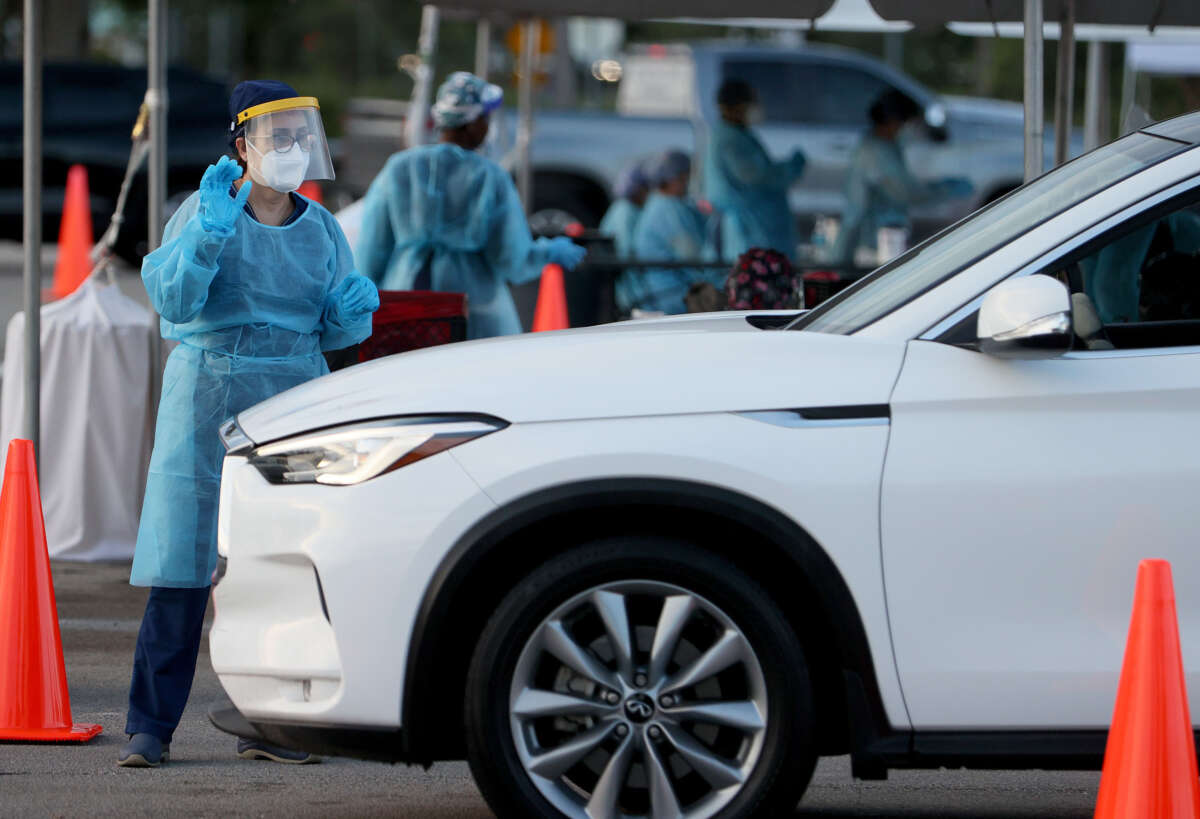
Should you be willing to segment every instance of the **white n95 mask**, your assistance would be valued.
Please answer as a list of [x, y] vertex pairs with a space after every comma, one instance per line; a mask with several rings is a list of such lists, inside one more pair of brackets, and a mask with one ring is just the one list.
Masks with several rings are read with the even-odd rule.
[[286, 151], [270, 150], [264, 154], [258, 151], [251, 141], [247, 140], [247, 146], [258, 158], [258, 163], [250, 162], [250, 174], [253, 180], [282, 193], [296, 191], [304, 180], [308, 169], [310, 154], [302, 149], [297, 141]]

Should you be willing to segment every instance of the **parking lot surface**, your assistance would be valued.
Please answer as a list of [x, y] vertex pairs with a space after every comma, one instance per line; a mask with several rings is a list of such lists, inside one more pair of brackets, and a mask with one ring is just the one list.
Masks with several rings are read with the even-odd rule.
[[[105, 733], [85, 746], [0, 744], [0, 816], [138, 816], [155, 815], [224, 816], [379, 816], [481, 819], [491, 815], [473, 783], [465, 763], [436, 764], [431, 770], [331, 758], [317, 765], [289, 766], [236, 759], [233, 739], [211, 727], [204, 714], [225, 697], [208, 661], [207, 642], [203, 647], [190, 703], [173, 743], [171, 763], [157, 770], [119, 769], [114, 761], [121, 742], [130, 663], [146, 591], [128, 586], [128, 564], [82, 564], [54, 562], [53, 570], [75, 721], [102, 723]], [[1095, 773], [895, 771], [887, 782], [857, 782], [850, 777], [848, 758], [824, 760], [796, 815], [808, 817], [962, 817], [972, 819], [1014, 819], [1028, 817], [1090, 817], [1099, 779]]]

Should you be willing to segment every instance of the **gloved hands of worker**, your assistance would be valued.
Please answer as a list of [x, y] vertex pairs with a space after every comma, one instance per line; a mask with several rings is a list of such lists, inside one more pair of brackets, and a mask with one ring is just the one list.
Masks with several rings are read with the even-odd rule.
[[945, 196], [954, 198], [958, 198], [970, 196], [974, 191], [974, 186], [968, 179], [961, 177], [949, 177], [943, 179], [938, 182], [939, 191]]
[[586, 249], [574, 243], [570, 238], [563, 236], [552, 238], [546, 245], [546, 258], [548, 262], [560, 265], [567, 270], [573, 270], [580, 264], [586, 255]]
[[217, 163], [208, 167], [201, 180], [199, 191], [200, 202], [199, 213], [201, 225], [205, 232], [223, 236], [231, 235], [236, 220], [246, 201], [252, 187], [252, 182], [246, 179], [235, 197], [230, 197], [229, 192], [230, 185], [242, 176], [242, 168], [228, 156], [223, 156]]
[[371, 280], [360, 274], [351, 274], [335, 287], [329, 297], [328, 317], [333, 323], [344, 324], [372, 313], [379, 309], [380, 303], [378, 288]]

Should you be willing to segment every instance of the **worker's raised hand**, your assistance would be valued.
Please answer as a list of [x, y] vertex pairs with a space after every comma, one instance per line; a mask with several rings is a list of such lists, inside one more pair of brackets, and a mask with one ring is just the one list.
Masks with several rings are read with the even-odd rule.
[[379, 309], [380, 301], [377, 287], [371, 280], [359, 274], [351, 274], [338, 285], [331, 294], [328, 315], [331, 321], [342, 324], [372, 313]]
[[550, 240], [546, 249], [546, 255], [547, 261], [560, 265], [567, 270], [572, 270], [580, 264], [586, 255], [587, 250], [571, 241], [568, 237], [560, 236]]
[[200, 200], [199, 212], [201, 225], [206, 232], [226, 236], [230, 235], [252, 187], [251, 181], [247, 180], [243, 183], [236, 197], [230, 196], [229, 189], [233, 182], [242, 177], [242, 170], [238, 163], [224, 155], [217, 163], [208, 167], [201, 180], [199, 192]]

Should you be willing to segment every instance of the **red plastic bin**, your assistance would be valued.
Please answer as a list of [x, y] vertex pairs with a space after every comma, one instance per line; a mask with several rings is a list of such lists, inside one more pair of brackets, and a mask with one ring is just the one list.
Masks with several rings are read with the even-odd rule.
[[464, 293], [450, 293], [427, 291], [380, 291], [380, 309], [374, 314], [372, 335], [358, 346], [358, 358], [360, 362], [421, 348], [466, 340], [467, 298]]

